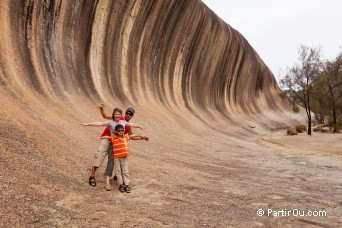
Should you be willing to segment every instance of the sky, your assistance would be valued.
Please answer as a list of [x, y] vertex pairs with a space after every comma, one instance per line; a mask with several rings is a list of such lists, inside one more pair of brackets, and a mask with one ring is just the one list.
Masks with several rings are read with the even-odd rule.
[[293, 66], [297, 62], [298, 54], [297, 50], [300, 45], [312, 47], [321, 47], [323, 59], [334, 59], [342, 49], [342, 0], [239, 0], [202, 0], [204, 3], [229, 25], [240, 32], [256, 51], [265, 63], [271, 70], [278, 81], [286, 73], [287, 69]]

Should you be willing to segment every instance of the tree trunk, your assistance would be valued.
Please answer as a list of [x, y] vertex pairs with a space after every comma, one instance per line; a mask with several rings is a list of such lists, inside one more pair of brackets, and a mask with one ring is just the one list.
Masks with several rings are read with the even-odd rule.
[[334, 129], [333, 132], [337, 132], [337, 128], [336, 130], [337, 127], [336, 108], [334, 97], [333, 89], [329, 86], [331, 97], [332, 101], [333, 117], [333, 125]]
[[308, 122], [308, 135], [311, 135], [311, 115], [310, 100], [310, 92], [309, 88], [308, 77], [307, 78], [307, 106], [308, 112], [307, 110]]
[[311, 135], [311, 115], [309, 115], [308, 118], [308, 135]]
[[336, 111], [335, 102], [333, 102], [333, 118], [334, 128], [333, 132], [337, 132], [337, 122]]

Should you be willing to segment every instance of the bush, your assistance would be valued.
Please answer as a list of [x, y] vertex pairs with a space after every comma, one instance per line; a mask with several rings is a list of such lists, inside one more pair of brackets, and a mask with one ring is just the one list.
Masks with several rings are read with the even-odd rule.
[[306, 125], [302, 124], [301, 125], [297, 125], [296, 127], [296, 131], [299, 133], [302, 133], [306, 131], [307, 129]]
[[287, 129], [287, 135], [297, 135], [297, 132], [295, 128], [291, 127], [290, 127], [288, 128]]

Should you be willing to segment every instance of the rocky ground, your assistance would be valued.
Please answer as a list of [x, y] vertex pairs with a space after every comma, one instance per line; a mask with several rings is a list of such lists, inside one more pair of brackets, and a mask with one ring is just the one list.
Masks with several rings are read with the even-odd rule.
[[[44, 112], [45, 104], [35, 105], [35, 113], [23, 104], [18, 104], [9, 110], [2, 109], [1, 114], [2, 121], [0, 135], [1, 160], [0, 185], [1, 195], [0, 226], [53, 227], [80, 227], [87, 226], [110, 227], [164, 227], [320, 227], [342, 227], [342, 134], [314, 133], [311, 137], [303, 133], [296, 136], [285, 136], [285, 130], [252, 134], [258, 127], [251, 129], [251, 133], [234, 137], [197, 125], [203, 131], [194, 131], [190, 125], [187, 129], [179, 130], [187, 122], [174, 123], [169, 120], [163, 123], [156, 117], [155, 122], [146, 117], [144, 123], [147, 128], [144, 134], [150, 135], [151, 141], [131, 141], [130, 172], [132, 183], [132, 190], [131, 194], [118, 192], [116, 183], [112, 181], [113, 190], [109, 192], [105, 190], [104, 168], [100, 169], [97, 175], [97, 187], [90, 187], [87, 182], [93, 153], [96, 149], [98, 142], [95, 138], [100, 134], [102, 128], [85, 128], [78, 125], [80, 121], [97, 120], [98, 115], [97, 110], [87, 116], [78, 115], [68, 110], [62, 110], [57, 105]], [[299, 216], [310, 211], [325, 212], [322, 216]], [[143, 117], [136, 116], [134, 121], [141, 124]], [[11, 99], [4, 97], [2, 101], [10, 105]], [[266, 213], [262, 216], [256, 215], [260, 208]], [[17, 121], [13, 121], [13, 113], [19, 114]], [[41, 112], [45, 115], [41, 118], [33, 115]], [[49, 122], [49, 118], [54, 118], [54, 122]]]

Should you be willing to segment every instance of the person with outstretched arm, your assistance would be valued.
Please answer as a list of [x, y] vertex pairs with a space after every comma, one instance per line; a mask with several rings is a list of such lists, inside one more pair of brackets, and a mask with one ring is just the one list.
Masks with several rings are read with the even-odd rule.
[[99, 139], [110, 139], [113, 144], [113, 149], [115, 173], [117, 175], [117, 179], [119, 186], [119, 192], [125, 192], [130, 193], [131, 191], [129, 172], [128, 161], [129, 152], [128, 147], [128, 140], [144, 140], [149, 141], [149, 136], [133, 135], [124, 135], [124, 126], [119, 124], [115, 126], [115, 135], [109, 136], [104, 136]]

